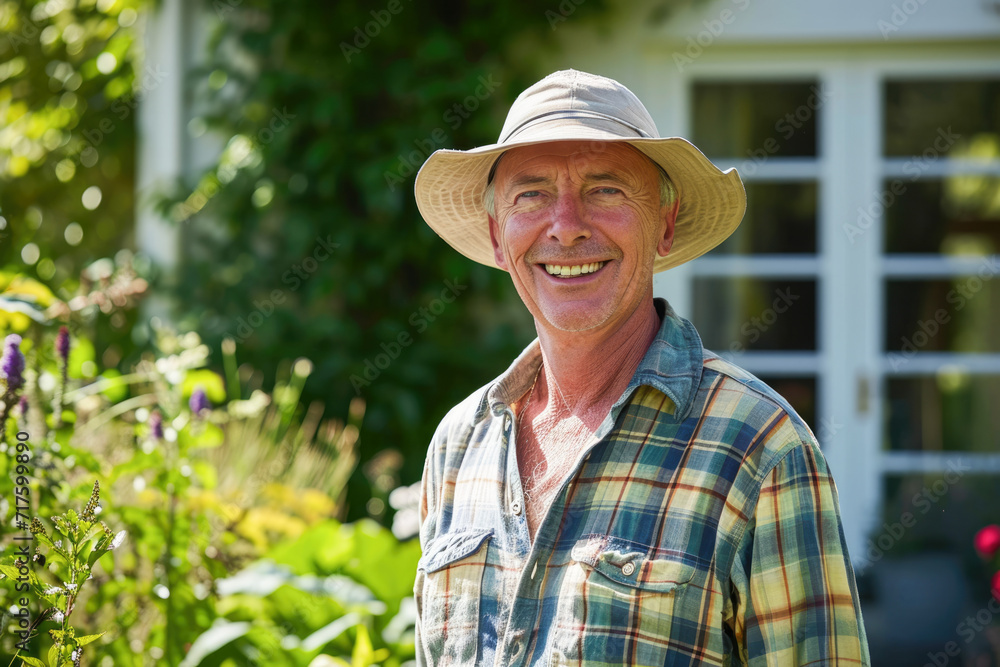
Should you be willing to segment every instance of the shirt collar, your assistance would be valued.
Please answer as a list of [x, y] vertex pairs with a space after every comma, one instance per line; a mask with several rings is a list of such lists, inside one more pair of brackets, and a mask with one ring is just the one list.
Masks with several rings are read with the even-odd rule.
[[[614, 420], [635, 389], [643, 385], [651, 386], [666, 395], [674, 404], [673, 418], [682, 420], [690, 408], [694, 394], [700, 384], [703, 364], [703, 349], [700, 337], [692, 324], [676, 314], [664, 298], [654, 298], [654, 304], [661, 321], [659, 329], [628, 385], [611, 409], [611, 419]], [[476, 415], [477, 421], [485, 417], [488, 410], [499, 416], [515, 401], [531, 388], [542, 361], [539, 339], [535, 338], [522, 352], [505, 372], [492, 384], [484, 395]]]

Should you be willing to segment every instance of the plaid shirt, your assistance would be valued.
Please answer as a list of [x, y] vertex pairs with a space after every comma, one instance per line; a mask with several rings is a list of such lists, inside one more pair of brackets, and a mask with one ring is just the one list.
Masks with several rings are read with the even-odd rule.
[[452, 409], [441, 423], [429, 448], [422, 485], [420, 538], [423, 549], [416, 580], [418, 665], [837, 665], [870, 664], [855, 581], [840, 521], [837, 492], [825, 460], [810, 429], [781, 397], [752, 375], [704, 350], [695, 328], [657, 298], [662, 325], [630, 383], [597, 432], [599, 442], [582, 454], [541, 520], [534, 542], [529, 537], [515, 446], [516, 418], [509, 405], [528, 390], [542, 357], [536, 339], [503, 375]]

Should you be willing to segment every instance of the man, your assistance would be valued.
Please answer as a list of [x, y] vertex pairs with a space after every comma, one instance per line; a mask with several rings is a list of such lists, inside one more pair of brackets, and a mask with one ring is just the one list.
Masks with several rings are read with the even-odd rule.
[[652, 295], [652, 274], [695, 258], [722, 242], [738, 226], [745, 209], [745, 193], [736, 171], [721, 172], [684, 138], [661, 138], [643, 104], [619, 82], [572, 70], [554, 73], [523, 92], [512, 106], [498, 143], [469, 151], [437, 151], [416, 177], [416, 200], [427, 223], [452, 246], [474, 260], [507, 271], [536, 324], [538, 337], [503, 374], [451, 410], [441, 423], [429, 448], [422, 485], [420, 534], [423, 551], [416, 579], [418, 665], [845, 665], [870, 663], [855, 583], [842, 531], [836, 489], [812, 431], [781, 397], [750, 374], [704, 350], [693, 326]]

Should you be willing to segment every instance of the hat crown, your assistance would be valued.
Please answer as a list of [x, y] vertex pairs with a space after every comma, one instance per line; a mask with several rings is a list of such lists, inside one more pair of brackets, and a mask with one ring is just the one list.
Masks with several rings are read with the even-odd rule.
[[637, 96], [622, 84], [612, 79], [580, 71], [570, 69], [555, 72], [526, 89], [516, 99], [509, 112], [500, 135], [499, 144], [507, 143], [525, 129], [539, 123], [556, 120], [585, 122], [595, 118], [616, 123], [627, 136], [658, 138], [659, 134], [653, 119]]

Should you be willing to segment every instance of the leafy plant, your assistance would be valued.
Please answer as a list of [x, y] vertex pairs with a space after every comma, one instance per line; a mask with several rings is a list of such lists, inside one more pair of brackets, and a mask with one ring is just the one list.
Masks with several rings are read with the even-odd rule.
[[[42, 581], [28, 565], [28, 561], [22, 557], [8, 556], [9, 562], [0, 566], [0, 579], [6, 578], [16, 582], [26, 578], [35, 598], [51, 605], [41, 612], [22, 638], [14, 658], [32, 667], [80, 667], [84, 647], [100, 638], [105, 632], [76, 637], [76, 630], [70, 623], [82, 586], [92, 578], [91, 570], [101, 557], [122, 545], [127, 533], [123, 530], [114, 533], [105, 522], [96, 519], [100, 509], [99, 483], [95, 482], [90, 499], [80, 514], [70, 508], [65, 514], [52, 517], [51, 521], [61, 537], [53, 539], [37, 516], [32, 519], [30, 531], [35, 540], [46, 548], [47, 554], [36, 553], [33, 558], [47, 575], [54, 578], [54, 583]], [[54, 620], [60, 628], [47, 631], [53, 641], [46, 660], [20, 655], [20, 646], [25, 646], [41, 623], [48, 619]]]
[[[199, 636], [228, 614], [246, 614], [218, 586], [278, 545], [297, 539], [312, 527], [345, 515], [345, 484], [355, 467], [364, 401], [353, 401], [346, 423], [325, 417], [321, 404], [301, 405], [302, 390], [314, 366], [302, 358], [283, 364], [271, 393], [262, 390], [263, 374], [236, 361], [236, 346], [223, 344], [224, 376], [205, 368], [210, 351], [196, 333], [180, 335], [158, 328], [153, 351], [128, 368], [102, 368], [95, 346], [81, 334], [89, 315], [108, 316], [131, 302], [110, 275], [101, 288], [108, 301], [66, 303], [52, 294], [23, 325], [24, 338], [10, 334], [0, 361], [0, 406], [8, 416], [0, 461], [0, 538], [14, 532], [16, 511], [29, 513], [38, 550], [35, 559], [19, 565], [31, 578], [32, 633], [20, 647], [10, 634], [0, 637], [1, 650], [28, 664], [63, 665], [86, 654], [96, 663], [109, 658], [115, 665], [181, 664]], [[327, 607], [320, 616], [296, 620], [295, 633], [306, 638], [335, 619]], [[15, 482], [30, 489], [31, 511], [6, 503]], [[0, 302], [0, 315], [22, 315], [27, 298]], [[19, 592], [0, 585], [0, 610], [20, 602]], [[31, 455], [18, 453], [13, 434], [30, 434]], [[406, 595], [412, 584], [412, 570], [398, 573], [410, 582], [392, 595]], [[94, 494], [82, 512], [75, 501], [87, 492]], [[104, 524], [121, 526], [114, 536], [105, 532]], [[130, 538], [121, 545], [115, 541], [123, 529]], [[17, 275], [8, 284], [30, 284]]]
[[[90, 3], [50, 3], [38, 0], [27, 0], [0, 7], [0, 127], [0, 201], [3, 205], [0, 229], [0, 266], [12, 263], [26, 244], [33, 243], [38, 251], [25, 260], [42, 280], [74, 281], [84, 266], [127, 245], [129, 226], [120, 222], [133, 219], [133, 199], [128, 196], [106, 196], [130, 191], [133, 184], [134, 118], [138, 91], [157, 85], [156, 71], [137, 71], [137, 33], [139, 14], [148, 3], [131, 0]], [[76, 222], [78, 226], [65, 235], [66, 227]], [[81, 195], [91, 187], [88, 198]]]
[[295, 538], [276, 545], [248, 568], [218, 581], [220, 619], [196, 640], [182, 665], [221, 664], [227, 660], [279, 667], [306, 665], [340, 665], [365, 666], [376, 663], [394, 667], [414, 656], [413, 633], [416, 612], [411, 595], [419, 551], [417, 542], [398, 543], [387, 529], [369, 520], [349, 525], [325, 520]]

